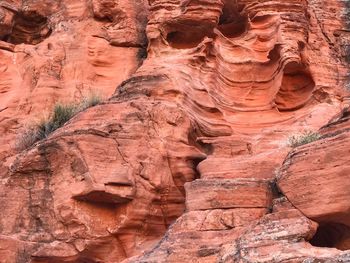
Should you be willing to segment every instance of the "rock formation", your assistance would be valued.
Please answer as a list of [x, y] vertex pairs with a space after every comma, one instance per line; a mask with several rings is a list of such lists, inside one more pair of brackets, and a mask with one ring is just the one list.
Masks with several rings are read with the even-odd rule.
[[[349, 151], [350, 141], [349, 78], [350, 39], [349, 26], [350, 2], [346, 0], [236, 0], [83, 0], [41, 1], [0, 0], [0, 144], [0, 262], [81, 262], [350, 262], [350, 176]], [[24, 128], [48, 114], [56, 102], [77, 102], [91, 91], [105, 96], [103, 102], [78, 114], [62, 127], [24, 151], [16, 152], [15, 145]], [[305, 130], [319, 131], [320, 139], [292, 150], [287, 138]]]

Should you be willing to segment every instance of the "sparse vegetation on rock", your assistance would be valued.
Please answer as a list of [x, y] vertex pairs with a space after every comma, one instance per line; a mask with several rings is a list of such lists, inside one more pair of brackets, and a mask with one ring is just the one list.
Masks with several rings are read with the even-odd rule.
[[46, 138], [53, 132], [57, 129], [61, 127], [78, 113], [96, 105], [100, 103], [101, 97], [95, 94], [83, 98], [80, 103], [73, 103], [67, 104], [57, 103], [54, 107], [52, 112], [48, 118], [42, 119], [39, 123], [32, 125], [28, 126], [18, 137], [16, 143], [16, 150], [21, 151], [27, 149], [35, 143], [41, 140]]
[[294, 148], [299, 146], [313, 142], [319, 139], [320, 139], [321, 135], [319, 133], [311, 131], [304, 131], [302, 134], [294, 135], [290, 137], [289, 136], [288, 142], [289, 146]]

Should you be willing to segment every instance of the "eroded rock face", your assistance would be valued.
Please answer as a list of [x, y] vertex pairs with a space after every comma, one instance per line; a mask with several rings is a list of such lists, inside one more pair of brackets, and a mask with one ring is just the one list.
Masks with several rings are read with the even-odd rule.
[[[84, 262], [85, 258], [95, 261], [118, 262], [144, 249], [143, 246], [153, 244], [176, 218], [183, 213], [184, 205], [184, 182], [195, 180], [196, 173], [193, 164], [203, 159], [205, 155], [191, 145], [187, 137], [191, 130], [189, 119], [174, 105], [165, 105], [145, 100], [132, 101], [134, 102], [112, 103], [95, 107], [75, 119], [63, 132], [40, 144], [17, 158], [11, 168], [11, 178], [9, 178], [8, 187], [22, 183], [23, 187], [31, 189], [30, 181], [43, 186], [36, 188], [35, 199], [29, 192], [29, 198], [22, 197], [22, 203], [15, 207], [6, 205], [2, 207], [5, 214], [14, 212], [19, 215], [13, 222], [4, 219], [4, 224], [12, 225], [21, 237], [31, 241], [47, 243], [34, 249], [33, 262], [49, 261]], [[65, 252], [68, 246], [70, 253], [55, 253], [54, 245]], [[33, 218], [20, 227], [16, 226], [29, 218]], [[16, 199], [18, 193], [14, 193], [8, 199]], [[175, 128], [184, 131], [174, 133]], [[35, 212], [31, 211], [32, 206], [36, 207]], [[60, 239], [60, 244], [55, 243]]]
[[[146, 1], [110, 1], [111, 8], [103, 1], [74, 1], [69, 0], [60, 2], [44, 1], [0, 1], [0, 54], [1, 58], [0, 67], [0, 91], [2, 95], [0, 99], [1, 129], [1, 142], [0, 159], [4, 160], [12, 155], [15, 138], [21, 128], [44, 117], [57, 101], [66, 102], [77, 101], [90, 93], [94, 93], [106, 98], [113, 94], [116, 86], [133, 74], [142, 61], [142, 55], [147, 44], [145, 33], [148, 9]], [[110, 19], [102, 19], [109, 12]]]
[[[343, 250], [350, 249], [350, 205], [348, 201], [350, 197], [350, 188], [349, 181], [350, 177], [348, 160], [349, 146], [349, 109], [345, 109], [340, 115], [327, 125], [321, 129], [323, 139], [301, 147], [290, 153], [282, 167], [280, 176], [278, 180], [278, 185], [286, 197], [306, 216], [316, 221], [320, 224], [319, 232], [312, 241], [320, 246], [327, 246], [336, 247]], [[302, 182], [308, 182], [304, 185]], [[303, 170], [307, 167], [307, 171]]]
[[[297, 262], [316, 260], [350, 262], [348, 188], [348, 110], [326, 125], [332, 117], [347, 106], [348, 60], [349, 39], [347, 17], [348, 1], [258, 1], [248, 0], [230, 1], [104, 0], [82, 1], [65, 0], [60, 2], [44, 1], [7, 1], [0, 4], [0, 93], [1, 161], [0, 207], [3, 215], [0, 219], [0, 257], [6, 262]], [[15, 155], [13, 148], [15, 137], [28, 119], [32, 121], [58, 101], [78, 100], [90, 91], [99, 91], [107, 97], [101, 104], [80, 113], [46, 139]], [[289, 151], [288, 136], [305, 129], [316, 130], [324, 126], [321, 140], [294, 150], [285, 158]]]

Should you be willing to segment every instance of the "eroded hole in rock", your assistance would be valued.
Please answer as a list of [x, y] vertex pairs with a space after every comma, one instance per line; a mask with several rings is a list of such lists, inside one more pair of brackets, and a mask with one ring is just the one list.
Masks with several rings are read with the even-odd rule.
[[275, 101], [278, 109], [282, 111], [295, 110], [302, 107], [308, 102], [312, 95], [315, 85], [312, 77], [308, 71], [302, 65], [295, 62], [290, 62], [284, 69], [284, 73], [282, 82], [281, 87], [278, 93], [277, 93]]
[[167, 41], [172, 47], [180, 49], [192, 48], [197, 46], [203, 39], [205, 37], [200, 34], [193, 34], [186, 32], [175, 31], [173, 32], [168, 33], [167, 37]]
[[270, 61], [270, 63], [277, 63], [280, 59], [281, 58], [280, 54], [281, 46], [277, 44], [278, 45], [275, 45], [273, 49], [269, 52], [268, 57]]
[[21, 43], [30, 44], [38, 44], [50, 35], [52, 31], [48, 23], [48, 19], [45, 17], [35, 12], [21, 12], [16, 14], [14, 18], [12, 32], [3, 39], [5, 41], [14, 44], [23, 44]]
[[204, 26], [190, 25], [182, 25], [181, 27], [176, 26], [172, 26], [171, 28], [172, 30], [168, 33], [167, 34], [166, 39], [170, 46], [174, 48], [181, 49], [187, 49], [197, 47], [203, 40], [206, 36], [211, 37], [213, 37], [212, 26], [208, 26], [202, 25]]
[[319, 247], [323, 247], [336, 248], [340, 250], [346, 250], [350, 249], [350, 227], [347, 226], [342, 224], [336, 223], [329, 223], [325, 224], [321, 224], [317, 230], [316, 234], [314, 236], [310, 241], [310, 243], [314, 246]]
[[220, 16], [218, 28], [221, 33], [225, 36], [229, 38], [233, 38], [238, 37], [245, 33], [247, 29], [248, 25], [248, 16], [244, 14], [242, 10], [243, 10], [244, 6], [240, 5], [237, 5], [235, 2], [231, 1], [233, 2], [227, 1], [229, 2], [226, 2], [222, 11], [222, 15]]
[[257, 24], [263, 24], [270, 20], [271, 15], [261, 15], [259, 16], [254, 16], [251, 20], [252, 23]]

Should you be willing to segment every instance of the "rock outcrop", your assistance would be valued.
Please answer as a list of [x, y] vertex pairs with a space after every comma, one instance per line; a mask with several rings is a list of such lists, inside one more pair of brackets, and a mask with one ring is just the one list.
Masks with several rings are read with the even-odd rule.
[[[350, 262], [349, 124], [349, 0], [320, 1], [284, 0], [267, 1], [245, 0], [232, 1], [226, 0], [152, 0], [33, 1], [8, 0], [0, 2], [0, 145], [0, 262], [249, 262]], [[98, 92], [106, 98], [100, 104], [79, 113], [62, 127], [24, 151], [16, 152], [14, 145], [23, 128], [49, 112], [57, 101], [76, 102], [91, 92]], [[304, 130], [320, 131], [321, 139], [291, 150], [287, 138]]]
[[301, 211], [304, 215], [320, 224], [319, 232], [314, 238], [313, 242], [318, 245], [335, 247], [344, 250], [350, 249], [350, 206], [349, 201], [350, 195], [349, 168], [348, 158], [349, 148], [350, 114], [349, 109], [345, 109], [338, 117], [321, 129], [322, 135], [322, 140], [300, 147], [290, 153], [282, 167], [280, 176], [278, 180], [278, 184], [283, 193], [297, 209]]
[[134, 73], [142, 61], [147, 43], [145, 28], [147, 23], [148, 5], [145, 1], [88, 1], [68, 0], [52, 2], [48, 0], [38, 1], [5, 0], [0, 2], [0, 91], [2, 95], [0, 99], [1, 140], [0, 159], [3, 160], [13, 155], [14, 142], [18, 130], [34, 121], [43, 118], [56, 102], [70, 102], [81, 98], [91, 93], [95, 93], [107, 98], [114, 92], [115, 87]]

